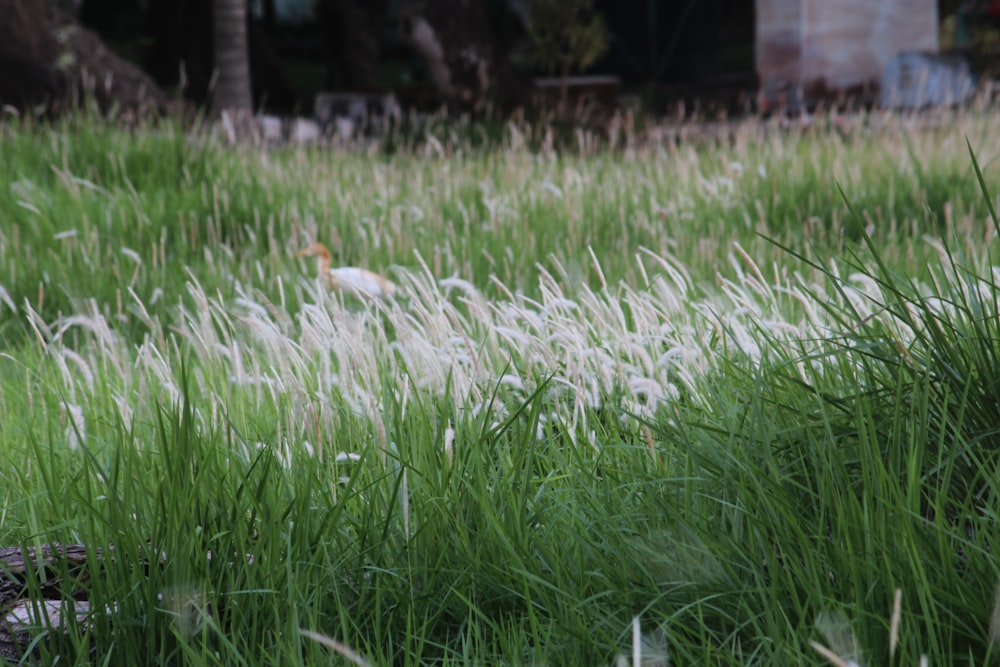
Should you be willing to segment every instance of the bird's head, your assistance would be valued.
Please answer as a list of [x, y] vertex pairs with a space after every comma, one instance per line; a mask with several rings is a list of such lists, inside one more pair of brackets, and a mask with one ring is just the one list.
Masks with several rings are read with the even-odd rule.
[[314, 242], [293, 255], [297, 258], [312, 256], [317, 256], [328, 262], [332, 259], [331, 255], [326, 246], [318, 242]]

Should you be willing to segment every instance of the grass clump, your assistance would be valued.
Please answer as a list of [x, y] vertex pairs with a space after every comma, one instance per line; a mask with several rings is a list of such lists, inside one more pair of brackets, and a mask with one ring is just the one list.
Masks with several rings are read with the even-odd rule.
[[[860, 663], [988, 663], [994, 588], [997, 304], [988, 228], [996, 175], [973, 160], [961, 135], [985, 136], [996, 119], [965, 110], [946, 129], [917, 131], [870, 115], [844, 131], [775, 132], [764, 124], [740, 126], [729, 145], [681, 145], [629, 139], [609, 152], [528, 150], [511, 126], [503, 150], [473, 152], [434, 136], [387, 157], [332, 148], [226, 150], [209, 137], [190, 138], [169, 127], [126, 134], [104, 127], [6, 128], [11, 184], [0, 205], [13, 224], [1, 231], [0, 382], [0, 486], [5, 494], [0, 533], [7, 545], [88, 544], [88, 614], [36, 645], [43, 661], [167, 664], [619, 664], [641, 654], [652, 664], [766, 664], [817, 660], [814, 641]], [[336, 261], [392, 274], [400, 295], [389, 300], [353, 299], [328, 291], [292, 253], [316, 239], [332, 247]]]

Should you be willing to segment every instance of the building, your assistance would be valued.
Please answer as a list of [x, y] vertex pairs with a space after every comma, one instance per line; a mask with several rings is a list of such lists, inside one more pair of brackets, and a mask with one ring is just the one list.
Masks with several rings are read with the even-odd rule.
[[877, 91], [886, 68], [899, 54], [904, 52], [936, 54], [939, 50], [937, 0], [756, 0], [756, 62], [762, 104], [783, 105], [793, 109], [818, 98], [843, 93]]

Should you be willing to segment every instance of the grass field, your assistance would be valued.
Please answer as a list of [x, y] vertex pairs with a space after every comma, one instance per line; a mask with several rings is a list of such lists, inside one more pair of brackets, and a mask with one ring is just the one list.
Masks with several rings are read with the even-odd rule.
[[[81, 618], [32, 647], [49, 664], [216, 665], [370, 664], [375, 665], [756, 665], [825, 663], [814, 642], [857, 664], [992, 664], [999, 514], [1000, 324], [995, 263], [1000, 118], [989, 108], [914, 119], [869, 114], [791, 130], [749, 120], [727, 142], [668, 142], [622, 132], [610, 142], [583, 135], [559, 152], [539, 129], [509, 126], [494, 147], [474, 148], [469, 130], [440, 124], [386, 152], [376, 146], [292, 148], [227, 147], [211, 136], [188, 136], [173, 126], [122, 131], [82, 117], [49, 127], [0, 125], [0, 546], [84, 543], [91, 551], [86, 610], [67, 594], [62, 612]], [[382, 301], [330, 293], [297, 251], [315, 240], [329, 245], [336, 265], [362, 266], [393, 278], [398, 296]]]

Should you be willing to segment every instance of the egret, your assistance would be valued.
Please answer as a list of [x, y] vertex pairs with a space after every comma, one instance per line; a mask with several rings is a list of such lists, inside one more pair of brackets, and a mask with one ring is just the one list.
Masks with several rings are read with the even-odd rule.
[[319, 242], [315, 242], [295, 254], [296, 258], [314, 256], [319, 258], [320, 272], [331, 288], [356, 297], [365, 297], [381, 299], [391, 296], [395, 293], [396, 287], [390, 280], [369, 270], [357, 267], [331, 267], [332, 256], [326, 246]]

